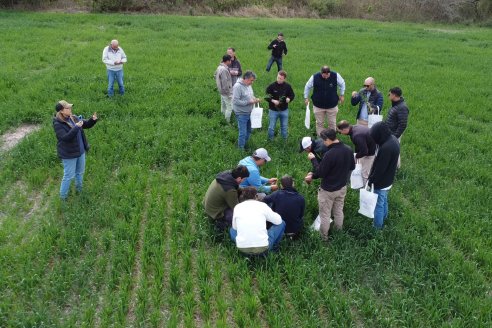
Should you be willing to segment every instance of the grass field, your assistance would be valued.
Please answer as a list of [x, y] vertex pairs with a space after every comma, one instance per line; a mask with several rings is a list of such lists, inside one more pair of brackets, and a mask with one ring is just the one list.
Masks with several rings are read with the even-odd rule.
[[[24, 122], [41, 123], [42, 129], [21, 142], [16, 148], [0, 156], [0, 327], [406, 327], [490, 327], [492, 323], [492, 251], [491, 195], [492, 93], [488, 85], [492, 63], [492, 30], [457, 26], [397, 24], [349, 20], [290, 20], [128, 15], [104, 15], [0, 12], [0, 135]], [[290, 52], [283, 62], [298, 98], [290, 105], [289, 140], [266, 142], [266, 129], [254, 131], [248, 148], [266, 147], [273, 160], [261, 172], [268, 177], [292, 174], [307, 202], [306, 229], [317, 214], [316, 186], [300, 183], [311, 164], [297, 150], [299, 139], [314, 132], [304, 129], [302, 95], [305, 81], [325, 63], [346, 78], [347, 99], [337, 118], [355, 121], [356, 108], [349, 106], [349, 93], [360, 88], [366, 76], [374, 76], [384, 95], [391, 86], [401, 86], [410, 109], [409, 126], [402, 141], [402, 166], [390, 195], [390, 216], [382, 233], [373, 232], [370, 220], [358, 215], [358, 194], [350, 190], [346, 199], [344, 232], [335, 233], [327, 245], [309, 231], [297, 242], [283, 242], [281, 251], [260, 262], [246, 263], [228, 239], [213, 238], [200, 201], [216, 173], [231, 168], [246, 155], [235, 148], [237, 129], [225, 126], [219, 110], [219, 100], [212, 75], [227, 46], [234, 46], [244, 69], [252, 69], [259, 74], [253, 90], [262, 97], [266, 86], [275, 80], [275, 73], [263, 71], [270, 54], [265, 48], [278, 31], [283, 31]], [[87, 158], [84, 193], [61, 204], [57, 196], [63, 168], [56, 154], [56, 141], [51, 122], [55, 103], [62, 98], [74, 103], [74, 112], [86, 116], [97, 110], [101, 121], [86, 134], [92, 146]], [[107, 100], [105, 68], [101, 61], [102, 48], [113, 38], [118, 38], [129, 59], [125, 69], [126, 96]], [[385, 114], [390, 105], [385, 96]]]

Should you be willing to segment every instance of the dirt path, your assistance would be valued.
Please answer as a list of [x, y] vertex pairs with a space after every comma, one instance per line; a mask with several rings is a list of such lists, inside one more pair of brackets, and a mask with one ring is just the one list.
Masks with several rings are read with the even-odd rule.
[[40, 125], [30, 124], [23, 124], [17, 128], [13, 131], [11, 130], [2, 135], [0, 141], [0, 151], [2, 152], [10, 150], [16, 146], [20, 141], [28, 135], [39, 130], [41, 127]]

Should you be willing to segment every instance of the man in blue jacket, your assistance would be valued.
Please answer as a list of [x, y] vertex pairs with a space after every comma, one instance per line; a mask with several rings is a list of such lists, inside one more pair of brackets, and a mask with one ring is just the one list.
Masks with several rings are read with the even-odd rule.
[[359, 104], [359, 109], [356, 117], [358, 126], [359, 125], [369, 126], [368, 125], [369, 114], [376, 112], [378, 115], [383, 108], [383, 96], [381, 92], [376, 88], [375, 81], [374, 77], [367, 77], [364, 82], [363, 88], [358, 91], [360, 92], [353, 91], [352, 93], [351, 102], [352, 106]]
[[245, 158], [239, 161], [239, 165], [243, 165], [246, 166], [249, 172], [249, 177], [244, 180], [240, 185], [241, 188], [252, 186], [256, 188], [262, 195], [258, 194], [258, 197], [260, 200], [264, 198], [266, 194], [278, 190], [277, 182], [277, 178], [265, 178], [260, 175], [260, 167], [264, 165], [271, 160], [266, 149], [262, 148], [258, 148], [252, 155]]

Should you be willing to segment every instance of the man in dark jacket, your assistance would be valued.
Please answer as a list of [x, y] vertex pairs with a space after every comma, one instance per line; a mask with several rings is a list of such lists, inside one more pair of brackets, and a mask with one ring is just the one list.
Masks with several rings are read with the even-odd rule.
[[376, 87], [374, 78], [369, 77], [364, 80], [363, 88], [358, 91], [360, 92], [353, 91], [352, 93], [351, 102], [352, 106], [359, 104], [358, 112], [356, 117], [358, 125], [368, 126], [368, 115], [373, 113], [375, 110], [379, 114], [383, 107], [383, 95]]
[[269, 50], [272, 50], [271, 58], [269, 60], [266, 69], [267, 72], [269, 72], [273, 63], [274, 62], [278, 63], [277, 64], [278, 71], [281, 71], [283, 66], [282, 65], [282, 57], [284, 54], [287, 55], [287, 48], [286, 44], [284, 40], [283, 33], [278, 33], [278, 34], [277, 38], [270, 43], [268, 47]]
[[347, 188], [346, 186], [350, 173], [355, 167], [354, 157], [351, 149], [347, 146], [337, 139], [336, 131], [332, 129], [322, 130], [321, 137], [328, 148], [320, 164], [316, 159], [314, 154], [310, 153], [308, 157], [311, 161], [314, 169], [313, 172], [309, 172], [305, 178], [306, 183], [311, 183], [313, 179], [321, 178], [322, 179], [318, 194], [319, 213], [321, 221], [320, 232], [324, 240], [327, 240], [330, 226], [330, 218], [333, 211], [335, 228], [342, 229], [344, 217], [343, 210], [345, 197]]
[[[388, 127], [393, 135], [397, 138], [399, 143], [401, 142], [401, 138], [407, 126], [409, 110], [402, 96], [402, 91], [400, 87], [395, 87], [390, 89], [389, 94], [389, 98], [392, 102], [392, 106], [389, 111], [386, 121]], [[397, 167], [400, 168], [401, 163], [399, 158]]]
[[273, 211], [279, 214], [286, 223], [285, 234], [293, 238], [297, 238], [299, 235], [303, 227], [303, 219], [305, 207], [305, 200], [303, 196], [299, 194], [294, 187], [294, 183], [291, 176], [286, 175], [281, 178], [281, 189], [267, 196], [262, 201], [269, 204]]
[[203, 203], [205, 211], [210, 218], [214, 220], [216, 227], [222, 230], [231, 226], [234, 207], [238, 204], [239, 194], [239, 184], [250, 175], [246, 166], [238, 165], [235, 169], [219, 173], [209, 186], [204, 198]]
[[75, 179], [75, 185], [77, 192], [82, 192], [83, 177], [85, 170], [85, 154], [89, 149], [89, 145], [85, 136], [83, 129], [92, 128], [96, 123], [98, 118], [95, 112], [89, 120], [83, 120], [72, 114], [72, 107], [73, 105], [64, 100], [60, 100], [55, 106], [56, 114], [53, 120], [53, 125], [57, 139], [57, 152], [62, 161], [64, 169], [64, 173], [60, 188], [60, 196], [62, 200], [67, 199], [72, 179]]
[[[319, 137], [324, 127], [325, 118], [328, 122], [328, 128], [331, 129], [336, 130], [336, 117], [338, 110], [338, 104], [344, 103], [345, 82], [341, 75], [336, 72], [330, 70], [329, 66], [323, 66], [320, 72], [312, 75], [305, 85], [304, 93], [305, 103], [307, 106], [309, 103], [309, 94], [311, 89], [313, 89], [312, 97], [313, 105], [313, 111], [316, 121], [316, 132]], [[340, 90], [340, 97], [337, 92], [337, 86]]]
[[358, 125], [353, 126], [348, 123], [350, 122], [343, 120], [337, 124], [338, 132], [345, 135], [349, 135], [351, 140], [355, 147], [355, 156], [357, 163], [361, 164], [362, 171], [362, 175], [364, 186], [366, 182], [371, 168], [373, 163], [376, 149], [376, 145], [374, 141], [370, 135], [370, 130], [366, 126]]
[[227, 54], [231, 56], [231, 63], [228, 65], [232, 80], [232, 87], [236, 83], [238, 79], [242, 77], [242, 70], [240, 61], [238, 60], [236, 56], [235, 49], [231, 47], [230, 46], [227, 50]]
[[300, 143], [300, 147], [299, 151], [300, 153], [304, 151], [305, 152], [314, 154], [317, 161], [320, 162], [328, 149], [328, 147], [326, 146], [321, 138], [314, 140], [313, 138], [309, 137], [304, 137], [301, 141]]
[[269, 104], [269, 118], [268, 139], [273, 140], [275, 131], [276, 121], [280, 119], [280, 129], [282, 137], [286, 140], [288, 133], [288, 127], [289, 103], [294, 99], [295, 95], [293, 90], [290, 84], [286, 82], [287, 74], [284, 70], [278, 71], [277, 80], [269, 85], [266, 89], [267, 97], [266, 99]]
[[369, 185], [374, 184], [374, 191], [378, 196], [377, 203], [374, 214], [374, 227], [380, 230], [383, 226], [384, 222], [388, 215], [388, 195], [389, 191], [392, 186], [395, 176], [400, 149], [399, 143], [394, 135], [392, 135], [390, 130], [385, 122], [377, 122], [370, 130], [370, 134], [378, 146], [378, 149], [368, 180]]

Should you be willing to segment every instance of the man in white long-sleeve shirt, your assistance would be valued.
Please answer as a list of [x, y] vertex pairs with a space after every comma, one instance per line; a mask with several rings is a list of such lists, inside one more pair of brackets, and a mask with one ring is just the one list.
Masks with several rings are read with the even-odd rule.
[[102, 57], [102, 61], [106, 64], [108, 81], [108, 87], [107, 91], [108, 97], [112, 97], [114, 94], [113, 86], [115, 81], [117, 81], [119, 88], [119, 92], [122, 96], [125, 91], [123, 81], [123, 63], [127, 63], [127, 58], [125, 53], [121, 47], [120, 48], [118, 40], [112, 40], [109, 46], [105, 47], [103, 51]]
[[[232, 227], [230, 231], [231, 240], [235, 241], [238, 250], [248, 255], [260, 255], [264, 254], [269, 250], [276, 250], [285, 230], [285, 223], [282, 219], [279, 214], [276, 213], [266, 204], [257, 200], [256, 199], [257, 192], [255, 187], [248, 187], [242, 190], [241, 198], [244, 200], [235, 206], [233, 216]], [[267, 220], [273, 224], [267, 231], [266, 226]]]
[[[313, 89], [312, 97], [314, 115], [316, 119], [316, 132], [319, 137], [324, 127], [325, 117], [328, 121], [328, 129], [332, 129], [336, 131], [336, 117], [338, 110], [338, 103], [343, 104], [344, 100], [345, 82], [341, 75], [336, 72], [331, 70], [329, 66], [322, 66], [320, 72], [313, 74], [307, 82], [304, 91], [305, 104], [309, 105], [309, 94], [311, 89]], [[337, 86], [339, 90], [339, 95], [337, 92]]]

